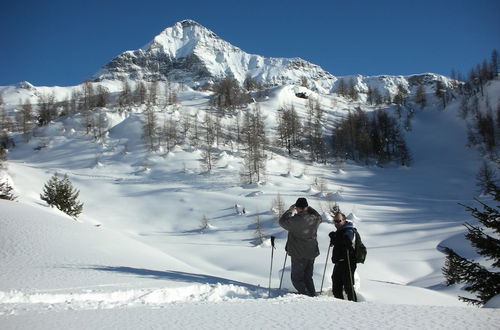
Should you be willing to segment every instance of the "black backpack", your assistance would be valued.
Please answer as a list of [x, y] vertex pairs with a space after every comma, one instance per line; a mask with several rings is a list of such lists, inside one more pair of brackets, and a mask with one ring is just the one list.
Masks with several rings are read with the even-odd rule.
[[362, 242], [360, 235], [355, 227], [354, 229], [353, 227], [353, 231], [355, 235], [355, 242], [354, 253], [356, 261], [356, 263], [364, 263], [366, 258], [367, 252], [367, 250], [365, 246]]

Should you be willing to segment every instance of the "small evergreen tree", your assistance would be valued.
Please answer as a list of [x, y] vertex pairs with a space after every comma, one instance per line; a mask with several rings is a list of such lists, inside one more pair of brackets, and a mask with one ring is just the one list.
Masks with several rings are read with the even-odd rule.
[[51, 206], [55, 205], [56, 201], [57, 189], [59, 182], [59, 178], [57, 177], [57, 173], [50, 178], [48, 182], [44, 185], [43, 192], [40, 196], [41, 199]]
[[12, 194], [13, 189], [7, 181], [4, 182], [0, 182], [0, 199], [1, 199], [13, 201], [18, 197], [15, 197], [13, 193]]
[[79, 191], [73, 188], [72, 184], [66, 174], [62, 180], [58, 178], [56, 172], [44, 186], [43, 192], [39, 197], [50, 206], [54, 206], [72, 217], [77, 218], [83, 209], [83, 203], [78, 202]]
[[[498, 239], [500, 232], [500, 211], [497, 205], [496, 209], [478, 201], [483, 207], [483, 211], [464, 205], [463, 205], [487, 230], [479, 226], [473, 225], [469, 223], [464, 224], [468, 231], [465, 237], [478, 252], [482, 256], [487, 260], [493, 261], [491, 267], [484, 266], [476, 262], [467, 259], [459, 255], [447, 246], [443, 249], [447, 255], [445, 265], [442, 269], [447, 285], [452, 285], [458, 283], [466, 283], [467, 285], [464, 289], [469, 292], [475, 293], [478, 299], [459, 297], [460, 300], [477, 305], [481, 305], [485, 303], [494, 296], [500, 293], [500, 272], [496, 271], [500, 266], [500, 239]], [[493, 183], [492, 191], [496, 202], [500, 201], [499, 187]]]

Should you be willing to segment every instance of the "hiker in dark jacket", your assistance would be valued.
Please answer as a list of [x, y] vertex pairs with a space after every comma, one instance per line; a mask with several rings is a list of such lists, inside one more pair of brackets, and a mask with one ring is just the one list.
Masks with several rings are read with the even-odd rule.
[[335, 266], [332, 275], [332, 290], [335, 298], [344, 299], [343, 292], [345, 290], [348, 300], [357, 301], [357, 297], [354, 288], [354, 273], [356, 269], [356, 261], [354, 253], [354, 244], [355, 236], [352, 222], [347, 221], [345, 215], [342, 213], [336, 213], [334, 220], [334, 224], [337, 230], [329, 234], [330, 238], [330, 245], [333, 245], [332, 260]]
[[291, 259], [292, 266], [291, 273], [291, 280], [298, 293], [315, 297], [316, 293], [313, 278], [314, 259], [319, 255], [319, 251], [317, 239], [317, 230], [322, 220], [318, 212], [309, 206], [305, 198], [298, 198], [295, 204], [290, 207], [279, 219], [279, 225], [288, 231], [288, 237], [286, 246], [286, 250]]

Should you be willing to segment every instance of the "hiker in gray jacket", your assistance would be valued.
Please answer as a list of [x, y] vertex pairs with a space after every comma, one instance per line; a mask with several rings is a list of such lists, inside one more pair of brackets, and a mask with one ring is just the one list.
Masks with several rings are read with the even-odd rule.
[[291, 259], [292, 266], [291, 273], [291, 277], [292, 283], [299, 293], [315, 297], [316, 293], [313, 278], [314, 261], [319, 254], [317, 238], [317, 231], [322, 219], [318, 212], [309, 206], [306, 198], [298, 198], [295, 204], [290, 207], [279, 219], [279, 225], [289, 232], [286, 246], [286, 250]]

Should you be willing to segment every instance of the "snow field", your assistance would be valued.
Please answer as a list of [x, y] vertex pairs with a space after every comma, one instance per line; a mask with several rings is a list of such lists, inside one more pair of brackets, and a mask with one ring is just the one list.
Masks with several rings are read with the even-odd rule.
[[[457, 203], [472, 203], [475, 190], [473, 180], [481, 158], [464, 145], [464, 123], [453, 119], [453, 112], [430, 111], [416, 113], [413, 131], [407, 135], [416, 162], [411, 168], [386, 167], [363, 167], [348, 163], [339, 169], [329, 165], [308, 164], [273, 154], [268, 160], [265, 180], [257, 185], [241, 186], [238, 176], [242, 154], [221, 150], [220, 162], [212, 174], [200, 174], [199, 151], [181, 145], [171, 152], [145, 153], [140, 141], [140, 117], [135, 112], [121, 118], [114, 113], [110, 121], [113, 126], [105, 142], [97, 144], [84, 137], [71, 119], [48, 126], [49, 138], [36, 137], [28, 144], [21, 144], [9, 152], [8, 174], [19, 197], [18, 202], [0, 201], [0, 328], [13, 328], [209, 328], [236, 327], [244, 329], [267, 328], [331, 328], [388, 329], [415, 328], [494, 329], [500, 322], [498, 311], [468, 307], [456, 299], [461, 287], [444, 287], [441, 271], [444, 259], [438, 245], [449, 242], [470, 253], [470, 247], [464, 247], [462, 223], [470, 218]], [[290, 280], [290, 259], [286, 265], [282, 292], [277, 292], [285, 254], [286, 233], [277, 225], [270, 207], [279, 192], [287, 208], [299, 197], [306, 197], [314, 208], [326, 216], [329, 199], [333, 197], [354, 222], [368, 248], [367, 263], [358, 266], [360, 304], [336, 300], [326, 294], [313, 299], [285, 293], [293, 290]], [[55, 171], [67, 174], [80, 192], [80, 199], [85, 203], [83, 215], [76, 221], [45, 205], [38, 199], [43, 185]], [[325, 294], [330, 290], [331, 261], [325, 260], [331, 223], [325, 220], [317, 231], [321, 254], [316, 260], [314, 278], [318, 291], [326, 261]], [[257, 215], [267, 236], [276, 236], [272, 281], [272, 299], [266, 298], [271, 250], [267, 239], [260, 245], [254, 235]], [[263, 112], [275, 111], [276, 104], [292, 102], [294, 95], [283, 87], [262, 108]], [[313, 184], [316, 178], [325, 178], [329, 190], [322, 194]], [[205, 98], [193, 91], [190, 99], [182, 102], [201, 102], [191, 110], [207, 103]], [[209, 219], [210, 229], [199, 230], [203, 216]], [[303, 113], [306, 104], [297, 102], [296, 108]], [[43, 142], [47, 146], [38, 152], [32, 150]], [[272, 123], [274, 115], [266, 117]]]

